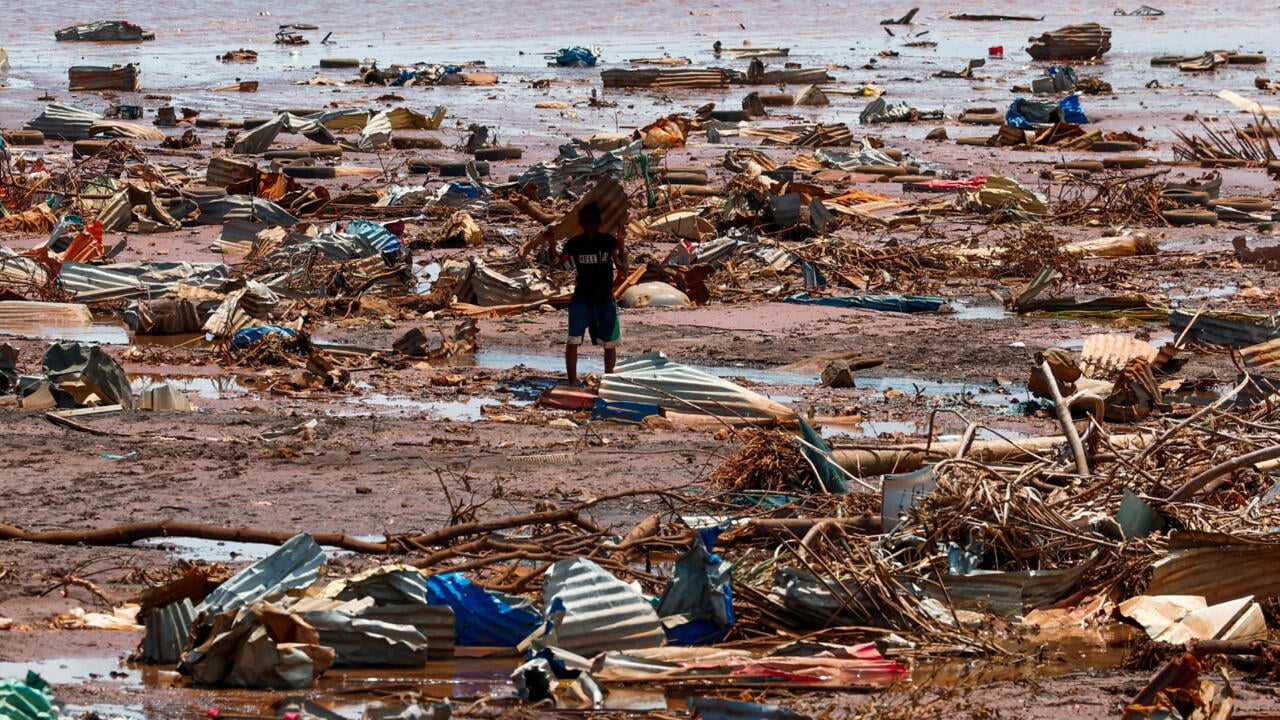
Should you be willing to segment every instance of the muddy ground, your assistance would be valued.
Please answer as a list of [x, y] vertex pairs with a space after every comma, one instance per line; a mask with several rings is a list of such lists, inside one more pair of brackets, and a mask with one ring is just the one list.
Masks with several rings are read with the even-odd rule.
[[[474, 503], [479, 517], [495, 517], [641, 487], [705, 491], [706, 475], [738, 446], [723, 432], [618, 425], [532, 404], [535, 394], [562, 378], [563, 310], [480, 321], [477, 355], [434, 363], [405, 362], [353, 369], [354, 388], [340, 392], [281, 390], [286, 368], [245, 368], [197, 343], [176, 346], [127, 335], [114, 307], [105, 307], [95, 319], [138, 390], [169, 379], [188, 390], [197, 412], [130, 412], [83, 419], [99, 435], [62, 428], [0, 397], [0, 523], [32, 530], [97, 528], [169, 518], [208, 524], [372, 536], [432, 531], [451, 521], [451, 508]], [[768, 301], [766, 291], [801, 289], [795, 271], [778, 277], [756, 272], [741, 289], [728, 277], [719, 295], [750, 298], [700, 307], [625, 311], [623, 357], [651, 349], [730, 378], [806, 413], [850, 418], [828, 436], [838, 446], [920, 439], [936, 409], [939, 435], [961, 432], [969, 418], [1008, 436], [1054, 434], [1053, 414], [1023, 409], [1033, 353], [1048, 347], [1076, 348], [1092, 332], [1124, 332], [1158, 343], [1175, 337], [1163, 324], [1011, 316], [993, 298], [1026, 278], [955, 277], [944, 271], [870, 278], [869, 290], [939, 294], [953, 303], [953, 314], [915, 315], [788, 305]], [[555, 156], [556, 146], [572, 136], [639, 127], [664, 114], [690, 111], [710, 100], [736, 109], [742, 92], [601, 93], [614, 107], [591, 106], [598, 72], [547, 70], [512, 30], [493, 46], [497, 88], [409, 88], [382, 102], [387, 89], [297, 87], [322, 55], [392, 53], [364, 28], [346, 45], [290, 52], [269, 45], [274, 22], [236, 5], [225, 19], [173, 43], [181, 19], [163, 14], [162, 38], [144, 52], [116, 47], [52, 48], [52, 29], [84, 18], [41, 16], [30, 24], [40, 38], [14, 41], [0, 128], [17, 128], [53, 96], [100, 110], [114, 100], [155, 108], [173, 102], [229, 118], [264, 116], [276, 107], [446, 104], [454, 125], [439, 134], [449, 147], [458, 144], [468, 123], [490, 124], [526, 155], [493, 165], [496, 179]], [[13, 619], [12, 630], [0, 630], [0, 677], [38, 668], [72, 707], [134, 717], [195, 717], [211, 706], [262, 714], [281, 694], [176, 688], [174, 673], [125, 663], [139, 633], [58, 629], [53, 617], [74, 607], [99, 610], [128, 600], [188, 562], [223, 562], [236, 569], [268, 551], [262, 547], [177, 540], [104, 548], [0, 544], [0, 618]], [[1124, 649], [1097, 643], [1048, 646], [1037, 660], [916, 667], [910, 683], [855, 693], [750, 693], [800, 710], [880, 717], [1114, 717], [1149, 676], [1115, 669]], [[1024, 36], [1106, 15], [1089, 9], [1054, 9], [1046, 23], [978, 31], [946, 20], [947, 7], [925, 8], [938, 50], [868, 61], [880, 48], [900, 47], [871, 24], [848, 41], [803, 29], [802, 63], [830, 65], [842, 88], [888, 83], [903, 98], [957, 112], [965, 106], [1004, 105], [1043, 67], [1014, 58]], [[1252, 73], [1227, 69], [1208, 79], [1144, 66], [1155, 51], [1190, 53], [1227, 44], [1245, 26], [1249, 51], [1268, 50], [1244, 3], [1227, 3], [1217, 19], [1189, 6], [1165, 24], [1130, 25], [1111, 61], [1082, 71], [1109, 79], [1118, 92], [1084, 100], [1103, 130], [1134, 130], [1153, 139], [1146, 153], [1175, 181], [1200, 175], [1202, 168], [1174, 163], [1172, 129], [1198, 130], [1188, 113], [1219, 114], [1231, 109], [1211, 95], [1221, 86], [1252, 94]], [[1145, 227], [1161, 250], [1156, 256], [1086, 261], [1061, 290], [1083, 297], [1143, 291], [1162, 304], [1274, 311], [1280, 286], [1274, 273], [1234, 262], [1230, 238], [1244, 233], [1260, 245], [1274, 243], [1272, 226], [1221, 224], [1208, 228]], [[840, 120], [933, 168], [969, 174], [1005, 174], [1053, 194], [1040, 175], [1060, 159], [1098, 159], [1099, 153], [973, 148], [952, 141], [990, 131], [947, 121], [859, 129], [856, 116], [865, 100], [836, 95], [830, 108], [776, 110], [770, 123]], [[510, 693], [505, 679], [515, 660], [461, 660], [416, 674], [333, 672], [312, 695], [345, 710], [390, 689], [414, 686], [431, 696], [467, 699]], [[704, 27], [695, 12], [680, 20], [681, 38], [665, 38], [643, 19], [629, 21], [626, 51], [685, 53], [708, 65], [710, 42], [749, 20], [744, 10], [720, 8]], [[133, 57], [164, 82], [139, 94], [68, 94], [62, 68], [69, 61]], [[448, 327], [448, 316], [315, 317], [309, 331], [326, 341], [384, 347], [410, 327]], [[875, 246], [924, 244], [945, 239], [990, 246], [1017, 230], [940, 220], [918, 229], [845, 228], [839, 234]], [[207, 248], [214, 234], [207, 230], [132, 236], [122, 259], [222, 260]], [[836, 390], [817, 382], [827, 355], [851, 351], [882, 357], [884, 365], [858, 373], [857, 387]], [[539, 229], [530, 220], [506, 218], [490, 227], [506, 236], [480, 249], [419, 251], [418, 263], [510, 250]], [[1218, 386], [1235, 378], [1230, 358], [1218, 350], [1191, 347], [1180, 375]], [[590, 515], [619, 534], [666, 505], [644, 498], [599, 504]], [[921, 80], [1002, 41], [1011, 60], [991, 63], [975, 81]], [[201, 129], [202, 147], [175, 154], [141, 142], [150, 159], [201, 170], [227, 133]], [[713, 186], [732, 176], [719, 163], [727, 148], [696, 138], [667, 161], [708, 165]], [[19, 371], [36, 373], [43, 346], [60, 332], [38, 327], [1, 338], [20, 350]], [[1224, 194], [1276, 196], [1274, 182], [1260, 169], [1224, 169]], [[683, 706], [683, 695], [650, 691], [617, 691], [610, 705], [639, 712]], [[1240, 710], [1260, 714], [1280, 706], [1275, 683], [1236, 680]], [[228, 68], [210, 62], [213, 52], [254, 44], [264, 50], [261, 68]], [[921, 202], [934, 199], [867, 176], [848, 175], [830, 182]], [[372, 181], [321, 181], [335, 191], [381, 186], [391, 179], [438, 185], [442, 180], [394, 171]], [[397, 168], [417, 152], [347, 153], [344, 164]], [[333, 578], [395, 559], [336, 553], [326, 571]], [[204, 92], [234, 76], [262, 80], [259, 94], [243, 97]], [[1101, 237], [1115, 230], [1104, 223], [1051, 229], [1063, 241]], [[657, 237], [632, 244], [634, 259], [662, 259], [673, 245]], [[477, 40], [435, 47], [459, 60], [481, 56], [486, 46]], [[67, 161], [71, 143], [51, 141], [35, 152], [51, 162]], [[314, 420], [315, 431], [267, 440], [260, 435]], [[783, 45], [798, 9], [781, 7], [776, 42]], [[599, 350], [584, 350], [580, 372], [601, 372]], [[567, 112], [531, 109], [547, 98], [572, 103]], [[29, 248], [40, 236], [0, 237], [8, 247]], [[947, 128], [947, 143], [922, 139], [938, 125]], [[536, 13], [526, 18], [534, 36], [548, 36]], [[866, 12], [897, 16], [902, 9], [885, 3]], [[424, 221], [410, 229], [426, 237], [436, 229]], [[797, 149], [765, 148], [782, 161]], [[464, 158], [455, 146], [430, 155]]]

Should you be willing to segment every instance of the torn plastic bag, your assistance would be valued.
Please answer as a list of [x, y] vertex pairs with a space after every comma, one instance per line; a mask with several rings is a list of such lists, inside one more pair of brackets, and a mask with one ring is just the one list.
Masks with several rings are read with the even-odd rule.
[[[732, 564], [712, 552], [715, 542], [722, 530], [718, 525], [699, 531], [690, 549], [675, 565], [672, 577], [664, 589], [657, 611], [664, 620], [664, 630], [671, 645], [691, 645], [723, 641], [726, 630], [735, 622], [732, 600]], [[668, 621], [676, 618], [683, 620], [677, 624]]]
[[554, 64], [563, 67], [577, 67], [581, 68], [594, 67], [598, 60], [598, 54], [590, 49], [582, 46], [577, 46], [570, 48], [561, 48], [554, 57]]

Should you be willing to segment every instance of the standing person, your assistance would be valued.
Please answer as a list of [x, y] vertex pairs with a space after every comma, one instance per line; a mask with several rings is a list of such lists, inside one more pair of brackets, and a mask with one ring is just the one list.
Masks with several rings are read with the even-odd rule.
[[569, 305], [568, 335], [565, 350], [566, 369], [570, 386], [576, 384], [578, 347], [583, 343], [584, 337], [589, 331], [593, 344], [603, 344], [605, 373], [612, 373], [616, 363], [616, 350], [620, 335], [617, 305], [613, 296], [615, 268], [625, 275], [627, 271], [622, 239], [601, 231], [601, 209], [594, 203], [588, 203], [579, 210], [578, 217], [582, 232], [566, 241], [555, 263], [558, 267], [571, 258], [576, 269], [575, 289]]

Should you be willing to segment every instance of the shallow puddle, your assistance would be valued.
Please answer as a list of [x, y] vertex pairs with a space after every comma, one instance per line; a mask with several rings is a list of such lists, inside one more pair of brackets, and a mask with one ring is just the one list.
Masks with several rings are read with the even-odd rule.
[[94, 322], [87, 325], [62, 325], [47, 323], [9, 324], [0, 329], [0, 335], [56, 341], [61, 340], [97, 343], [107, 345], [128, 345], [130, 341], [129, 333], [123, 325], [103, 322]]
[[[846, 425], [830, 424], [823, 426], [821, 432], [822, 438], [875, 438], [885, 434], [896, 434], [925, 437], [929, 431], [928, 420], [912, 421], [901, 421], [885, 420], [879, 421], [866, 420]], [[1010, 439], [1014, 440], [1029, 438], [1029, 434], [1010, 430], [979, 427], [974, 439], [981, 440]], [[961, 439], [965, 430], [963, 427], [934, 427], [934, 441], [942, 442]]]
[[879, 378], [857, 377], [857, 387], [881, 391], [894, 390], [903, 393], [909, 397], [927, 398], [932, 397], [955, 398], [964, 398], [980, 405], [991, 407], [999, 407], [1006, 406], [1026, 395], [1025, 387], [1016, 385], [1000, 386], [994, 384], [990, 386], [973, 383], [945, 382], [932, 381], [909, 377], [883, 377]]

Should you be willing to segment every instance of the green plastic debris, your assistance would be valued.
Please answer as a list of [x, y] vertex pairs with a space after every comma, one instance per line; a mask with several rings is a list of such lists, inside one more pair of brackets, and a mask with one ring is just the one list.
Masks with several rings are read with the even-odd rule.
[[33, 671], [28, 671], [25, 681], [14, 678], [0, 679], [0, 718], [7, 720], [56, 720], [62, 717], [60, 705], [54, 700], [50, 687], [46, 681]]

